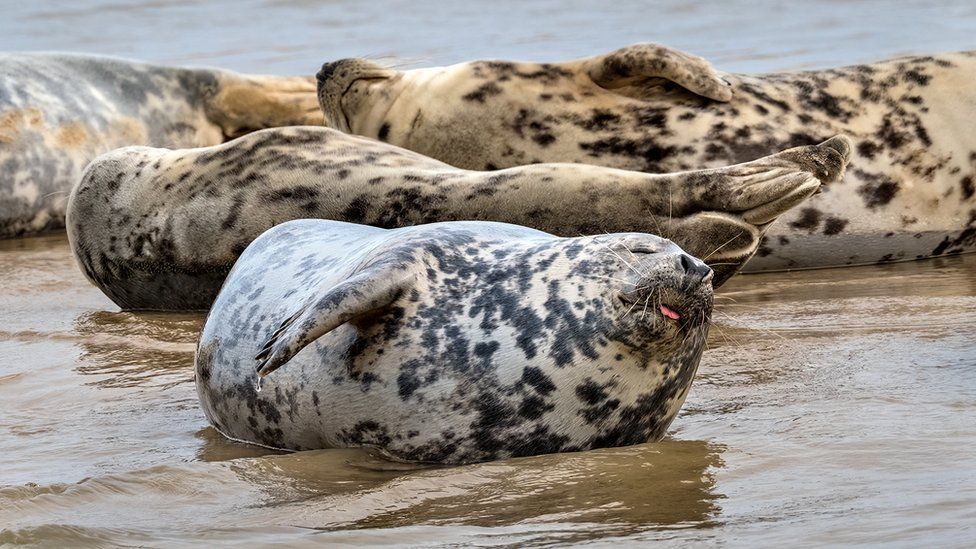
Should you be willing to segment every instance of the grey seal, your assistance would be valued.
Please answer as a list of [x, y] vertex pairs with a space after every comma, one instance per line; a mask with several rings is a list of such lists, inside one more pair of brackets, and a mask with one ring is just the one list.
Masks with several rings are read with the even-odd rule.
[[219, 146], [185, 150], [138, 147], [122, 148], [94, 159], [71, 195], [68, 208], [68, 237], [85, 275], [118, 305], [128, 309], [207, 309], [236, 258], [255, 237], [280, 222], [303, 218], [332, 219], [389, 228], [439, 221], [491, 220], [528, 226], [562, 236], [633, 231], [662, 234], [716, 269], [716, 286], [732, 275], [757, 249], [761, 235], [775, 218], [817, 192], [822, 183], [841, 178], [852, 145], [842, 137], [731, 167], [657, 175], [578, 164], [541, 164], [491, 172], [462, 170], [394, 146], [325, 128], [292, 127], [261, 130]]
[[171, 147], [194, 147], [218, 144], [256, 129], [298, 124], [321, 124], [322, 118], [316, 101], [314, 80], [310, 77], [292, 77], [245, 75], [228, 71], [159, 66], [112, 58], [70, 54], [12, 53], [0, 54], [0, 238], [27, 235], [63, 227], [68, 193], [80, 178], [86, 164], [100, 154], [126, 145], [147, 145]]
[[446, 222], [390, 230], [325, 220], [297, 220], [278, 225], [257, 238], [238, 259], [213, 305], [202, 332], [195, 363], [197, 390], [207, 417], [219, 432], [235, 440], [292, 450], [372, 445], [401, 460], [459, 463], [641, 443], [660, 439], [680, 408], [695, 376], [707, 334], [712, 304], [711, 269], [670, 242], [652, 235], [631, 233], [562, 238], [528, 228], [490, 222]]
[[[835, 134], [849, 135], [857, 145], [848, 178], [787, 215], [770, 230], [747, 271], [840, 266], [922, 258], [976, 251], [976, 137], [962, 121], [976, 118], [976, 52], [911, 57], [842, 68], [753, 75], [720, 73], [695, 58], [687, 59], [660, 45], [636, 44], [606, 54], [560, 63], [480, 61], [400, 72], [360, 58], [326, 63], [319, 74], [319, 97], [329, 125], [401, 146], [467, 169], [494, 169], [540, 162], [578, 162], [657, 173], [727, 165], [767, 155], [786, 148], [817, 143]], [[730, 83], [726, 95], [708, 92], [719, 88], [716, 79]]]

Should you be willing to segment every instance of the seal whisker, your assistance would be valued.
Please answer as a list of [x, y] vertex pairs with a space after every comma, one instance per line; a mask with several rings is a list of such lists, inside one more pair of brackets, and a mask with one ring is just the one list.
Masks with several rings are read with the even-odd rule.
[[707, 261], [707, 259], [727, 245], [734, 241], [736, 239], [743, 235], [744, 233], [740, 231], [735, 235], [708, 254], [702, 258], [701, 257], [702, 261]]
[[630, 281], [610, 276], [606, 275], [589, 275], [585, 278], [597, 278], [611, 280], [627, 284], [634, 285], [636, 291], [636, 286], [639, 281]]
[[640, 300], [635, 300], [637, 301], [634, 301], [630, 308], [622, 315], [620, 316], [624, 317], [630, 314], [631, 311], [635, 308], [638, 303], [639, 305]]
[[737, 348], [741, 348], [742, 344], [733, 337], [728, 334], [726, 330], [722, 329], [719, 325], [713, 324], [713, 328], [717, 334], [721, 336], [726, 343], [733, 346]]
[[649, 214], [650, 218], [654, 221], [655, 227], [657, 231], [657, 234], [663, 237], [668, 237], [662, 231], [657, 215], [652, 212], [648, 207], [645, 211]]
[[668, 217], [669, 236], [671, 235], [672, 228], [672, 224], [673, 200], [673, 191], [672, 186], [673, 182], [669, 180], [669, 184], [668, 188], [669, 192]]
[[644, 275], [637, 269], [631, 264], [625, 260], [615, 251], [606, 243], [602, 243], [609, 251], [629, 268], [635, 272], [639, 276], [643, 277]]

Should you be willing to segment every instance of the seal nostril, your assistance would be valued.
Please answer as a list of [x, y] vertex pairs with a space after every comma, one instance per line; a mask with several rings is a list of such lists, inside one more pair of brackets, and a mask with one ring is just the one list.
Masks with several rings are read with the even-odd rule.
[[710, 267], [686, 254], [679, 254], [678, 265], [680, 271], [687, 275], [695, 278], [699, 281], [702, 281], [708, 277], [712, 272]]
[[331, 78], [339, 64], [342, 63], [342, 60], [338, 61], [332, 62], [327, 62], [323, 64], [320, 70], [316, 75], [316, 78], [319, 83], [323, 83]]

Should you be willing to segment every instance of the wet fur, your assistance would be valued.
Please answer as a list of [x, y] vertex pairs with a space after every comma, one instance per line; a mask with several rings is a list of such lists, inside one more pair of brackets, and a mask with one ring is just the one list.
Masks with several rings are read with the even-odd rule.
[[[691, 385], [707, 334], [712, 301], [709, 270], [666, 240], [638, 233], [561, 238], [523, 227], [487, 222], [453, 222], [389, 230], [322, 220], [299, 220], [278, 225], [255, 240], [237, 262], [206, 320], [196, 356], [196, 386], [207, 417], [219, 431], [236, 440], [292, 450], [373, 445], [402, 460], [459, 463], [641, 443], [661, 438], [679, 409]], [[258, 385], [256, 353], [266, 344], [300, 339], [321, 316], [346, 320], [313, 339], [303, 350], [293, 347], [287, 359]], [[667, 321], [656, 309], [663, 302], [686, 313], [680, 322]], [[397, 280], [398, 292], [388, 292], [389, 280]]]

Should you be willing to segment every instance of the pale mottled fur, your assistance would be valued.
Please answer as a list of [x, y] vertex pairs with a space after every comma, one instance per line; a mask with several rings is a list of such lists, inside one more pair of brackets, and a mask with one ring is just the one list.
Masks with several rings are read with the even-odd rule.
[[579, 164], [544, 164], [491, 172], [461, 170], [402, 148], [325, 128], [295, 127], [263, 130], [219, 146], [187, 150], [129, 147], [106, 154], [93, 161], [72, 193], [68, 209], [68, 236], [84, 273], [122, 308], [207, 309], [237, 256], [260, 233], [283, 221], [302, 218], [333, 219], [390, 228], [438, 221], [491, 220], [528, 226], [563, 236], [631, 231], [661, 233], [716, 268], [716, 285], [730, 277], [756, 251], [762, 233], [775, 218], [819, 190], [821, 181], [834, 181], [842, 175], [850, 145], [840, 137], [818, 146], [802, 147], [745, 164], [718, 169], [656, 175]]
[[[976, 136], [967, 123], [976, 117], [976, 56], [971, 52], [915, 57], [835, 69], [753, 75], [717, 73], [699, 59], [684, 60], [672, 50], [654, 45], [633, 45], [605, 55], [559, 63], [484, 61], [399, 72], [359, 58], [327, 63], [320, 73], [319, 97], [330, 125], [411, 149], [460, 167], [490, 169], [541, 162], [580, 162], [655, 173], [720, 166], [753, 159], [790, 147], [815, 143], [836, 134], [849, 135], [857, 145], [847, 177], [774, 225], [747, 270], [760, 270], [848, 265], [930, 257], [976, 250]], [[717, 78], [729, 82], [730, 97], [718, 94]]]
[[[633, 233], [561, 238], [523, 227], [489, 222], [449, 222], [389, 230], [324, 220], [298, 220], [276, 226], [253, 241], [234, 267], [207, 317], [196, 356], [197, 388], [205, 413], [217, 429], [233, 439], [292, 450], [373, 445], [402, 460], [457, 463], [642, 443], [660, 438], [681, 406], [694, 378], [707, 334], [712, 303], [711, 271], [672, 243], [651, 235]], [[682, 312], [678, 321], [664, 317], [660, 305]], [[258, 386], [258, 367], [267, 374]]]
[[69, 54], [13, 53], [0, 55], [0, 238], [20, 236], [63, 227], [68, 192], [78, 181], [86, 164], [98, 155], [122, 146], [143, 145], [174, 147], [196, 147], [216, 144], [256, 129], [293, 124], [319, 124], [322, 119], [316, 103], [314, 82], [311, 78], [243, 75], [226, 71], [157, 66], [113, 58]]

